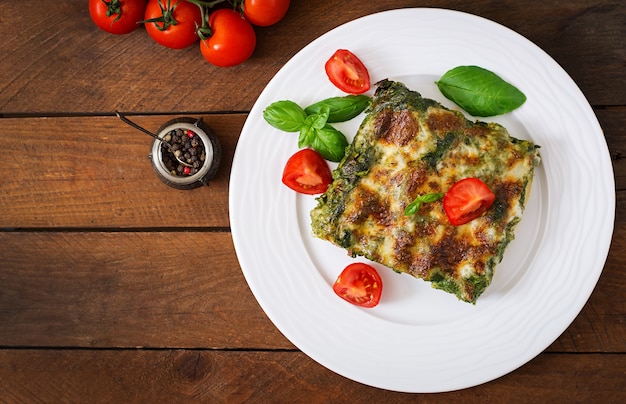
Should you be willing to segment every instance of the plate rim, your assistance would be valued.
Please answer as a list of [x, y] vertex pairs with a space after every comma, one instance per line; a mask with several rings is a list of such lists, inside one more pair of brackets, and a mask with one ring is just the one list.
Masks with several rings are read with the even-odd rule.
[[[595, 272], [598, 276], [585, 288], [586, 297], [565, 325], [557, 330], [552, 330], [551, 334], [557, 334], [543, 348], [531, 356], [527, 355], [511, 364], [507, 371], [496, 376], [491, 375], [481, 378], [475, 378], [471, 382], [431, 388], [412, 388], [408, 386], [391, 385], [369, 380], [361, 374], [356, 374], [337, 368], [337, 364], [303, 342], [301, 337], [289, 327], [282, 314], [275, 313], [267, 302], [267, 298], [257, 284], [253, 274], [250, 269], [250, 258], [245, 256], [245, 245], [240, 227], [239, 217], [235, 217], [235, 212], [239, 210], [239, 202], [236, 197], [240, 196], [239, 185], [235, 184], [240, 166], [238, 155], [241, 149], [238, 141], [233, 162], [230, 181], [229, 210], [233, 240], [242, 271], [255, 297], [269, 318], [286, 337], [307, 355], [331, 370], [359, 382], [386, 389], [410, 392], [429, 392], [457, 390], [486, 382], [508, 373], [529, 361], [557, 338], [571, 323], [578, 314], [591, 294], [603, 269], [604, 263]], [[457, 18], [466, 19], [481, 24], [487, 24], [517, 37], [553, 63], [552, 68], [560, 69], [559, 73], [569, 80], [568, 89], [574, 91], [573, 98], [581, 99], [595, 120], [589, 124], [597, 126], [596, 132], [601, 129], [593, 111], [580, 90], [563, 69], [546, 53], [521, 35], [498, 23], [479, 16], [458, 11], [435, 8], [404, 8], [379, 12], [362, 17], [336, 27], [313, 41], [290, 59], [276, 74], [262, 92], [252, 109], [241, 133], [240, 142], [247, 132], [250, 119], [256, 115], [254, 113], [265, 107], [266, 93], [276, 78], [292, 68], [293, 61], [304, 52], [340, 31], [348, 29], [352, 25], [395, 14], [399, 12], [419, 14], [424, 13], [441, 18]], [[612, 237], [615, 207], [615, 194], [608, 200], [606, 206], [610, 212], [604, 221], [611, 222], [610, 233], [604, 249], [599, 255], [603, 257], [602, 262], [606, 260]], [[352, 308], [341, 308], [360, 318], [364, 318], [361, 312]], [[603, 136], [599, 141], [604, 143], [604, 149], [608, 155], [606, 141]], [[610, 166], [612, 187], [614, 190], [614, 177]]]

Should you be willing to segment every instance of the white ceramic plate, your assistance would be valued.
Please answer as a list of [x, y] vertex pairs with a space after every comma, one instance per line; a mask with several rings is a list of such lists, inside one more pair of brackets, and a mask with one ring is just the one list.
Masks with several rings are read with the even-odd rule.
[[[552, 343], [577, 316], [596, 285], [607, 255], [613, 228], [615, 199], [613, 173], [603, 133], [585, 97], [564, 70], [542, 50], [518, 34], [489, 20], [458, 12], [436, 9], [400, 9], [367, 16], [336, 28], [302, 49], [279, 71], [259, 97], [244, 126], [235, 154], [230, 181], [230, 218], [235, 248], [246, 280], [262, 308], [281, 332], [298, 348], [325, 367], [351, 379], [376, 387], [405, 392], [442, 392], [474, 386], [507, 374], [530, 360]], [[280, 183], [284, 163], [297, 149], [297, 134], [281, 132], [269, 126], [262, 118], [263, 109], [276, 100], [290, 99], [304, 107], [327, 97], [342, 95], [325, 77], [324, 63], [337, 48], [351, 49], [370, 70], [372, 82], [387, 78], [404, 82], [408, 87], [454, 108], [439, 92], [433, 82], [445, 72], [458, 65], [477, 65], [493, 71], [522, 90], [529, 100], [515, 112], [492, 119], [506, 126], [514, 137], [531, 139], [541, 146], [542, 162], [536, 173], [527, 210], [491, 284], [475, 306], [457, 300], [454, 296], [431, 288], [429, 283], [377, 266], [385, 284], [380, 305], [370, 310], [347, 304], [333, 293], [332, 284], [342, 269], [354, 260], [344, 250], [312, 237], [308, 212], [315, 204], [315, 197], [296, 194]], [[362, 116], [339, 126], [351, 141]]]

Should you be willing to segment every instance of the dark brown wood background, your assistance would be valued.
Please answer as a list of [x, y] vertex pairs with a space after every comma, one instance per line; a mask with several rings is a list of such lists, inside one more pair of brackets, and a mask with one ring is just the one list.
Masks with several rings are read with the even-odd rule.
[[[256, 29], [258, 44], [252, 59], [242, 65], [227, 69], [212, 67], [203, 60], [196, 46], [176, 52], [153, 43], [142, 28], [126, 36], [108, 35], [91, 24], [86, 1], [0, 1], [0, 144], [4, 152], [0, 165], [0, 402], [176, 402], [190, 399], [206, 402], [444, 402], [455, 401], [626, 402], [626, 45], [626, 3], [622, 1], [480, 1], [339, 0], [317, 1], [293, 0], [287, 16], [276, 26]], [[380, 390], [343, 378], [311, 360], [281, 335], [258, 306], [242, 275], [232, 243], [228, 214], [228, 185], [230, 164], [241, 128], [256, 98], [280, 67], [309, 42], [338, 25], [375, 12], [402, 7], [437, 7], [464, 11], [486, 17], [519, 32], [545, 50], [572, 76], [590, 102], [605, 133], [615, 171], [617, 204], [614, 237], [604, 270], [592, 297], [574, 322], [544, 353], [512, 373], [484, 385], [460, 391], [434, 395], [411, 395]], [[218, 176], [209, 187], [191, 192], [168, 189], [152, 173], [147, 155], [151, 139], [120, 122], [112, 113], [116, 109], [130, 113], [138, 123], [154, 130], [169, 118], [184, 115], [201, 116], [214, 128], [224, 148], [225, 160]]]

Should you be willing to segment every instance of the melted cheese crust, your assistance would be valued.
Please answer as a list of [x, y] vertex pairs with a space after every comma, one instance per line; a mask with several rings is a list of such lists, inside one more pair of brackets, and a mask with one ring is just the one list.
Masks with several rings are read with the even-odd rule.
[[[460, 112], [448, 110], [434, 101], [425, 99], [398, 83], [386, 81], [379, 85], [371, 111], [364, 120], [344, 159], [333, 174], [334, 180], [326, 193], [318, 198], [318, 205], [311, 213], [313, 230], [316, 236], [346, 248], [352, 256], [360, 255], [393, 269], [432, 282], [433, 286], [455, 294], [459, 299], [473, 303], [491, 282], [495, 265], [501, 261], [504, 250], [513, 237], [513, 229], [521, 218], [532, 180], [533, 170], [539, 161], [537, 147], [530, 142], [512, 138], [504, 128], [498, 124], [468, 121]], [[462, 226], [453, 226], [448, 221], [441, 202], [425, 203], [415, 215], [405, 216], [403, 211], [417, 196], [447, 191], [456, 181], [475, 176], [485, 182], [496, 195], [496, 202], [484, 215]]]

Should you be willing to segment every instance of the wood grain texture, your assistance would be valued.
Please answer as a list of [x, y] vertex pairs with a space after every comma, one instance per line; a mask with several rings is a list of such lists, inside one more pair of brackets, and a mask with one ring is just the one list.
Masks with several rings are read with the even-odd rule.
[[[125, 228], [130, 227], [228, 227], [228, 183], [233, 154], [246, 114], [188, 114], [191, 118], [201, 119], [214, 130], [223, 148], [222, 162], [217, 175], [208, 186], [189, 191], [178, 191], [163, 184], [153, 172], [148, 156], [153, 139], [113, 116], [91, 117], [15, 118], [0, 119], [0, 140], [12, 159], [5, 160], [0, 169], [3, 180], [0, 196], [0, 228], [57, 227]], [[129, 116], [133, 121], [152, 131], [156, 131], [167, 121], [178, 116]], [[37, 162], [31, 169], [24, 169], [28, 161]]]
[[[257, 47], [252, 58], [242, 65], [225, 69], [206, 64], [196, 46], [176, 52], [153, 43], [143, 28], [125, 36], [114, 36], [97, 29], [88, 16], [86, 1], [0, 1], [0, 142], [4, 152], [0, 172], [0, 402], [209, 402], [213, 403], [492, 402], [626, 402], [626, 126], [626, 4], [621, 0], [550, 2], [534, 0], [474, 1], [358, 0], [292, 1], [287, 17], [275, 26], [256, 29]], [[295, 348], [270, 321], [250, 292], [237, 260], [229, 227], [228, 192], [230, 169], [239, 134], [257, 97], [280, 68], [304, 46], [337, 26], [372, 13], [406, 7], [436, 7], [473, 13], [507, 26], [537, 44], [566, 70], [590, 102], [604, 132], [615, 173], [616, 193], [615, 231], [605, 267], [593, 294], [577, 318], [546, 351], [510, 374], [475, 388], [435, 395], [400, 394], [366, 386], [329, 371]], [[114, 110], [126, 111], [140, 124], [154, 131], [168, 119], [183, 116], [202, 117], [215, 131], [225, 151], [221, 169], [210, 186], [191, 191], [177, 191], [159, 182], [147, 158], [152, 140], [114, 117]]]
[[579, 355], [573, 363], [567, 355], [543, 354], [519, 369], [488, 384], [469, 389], [439, 394], [412, 394], [392, 392], [362, 385], [327, 370], [300, 352], [257, 352], [178, 350], [139, 351], [47, 350], [0, 350], [0, 396], [13, 402], [59, 401], [68, 402], [148, 402], [275, 403], [351, 403], [360, 402], [383, 403], [387, 402], [404, 403], [495, 402], [587, 402], [620, 403], [626, 399], [626, 376], [623, 365], [624, 355]]
[[[209, 187], [203, 187], [189, 192], [172, 189], [163, 184], [153, 172], [148, 157], [152, 139], [113, 116], [79, 117], [11, 118], [0, 119], [0, 140], [11, 157], [0, 164], [0, 175], [3, 179], [0, 197], [0, 228], [40, 228], [44, 227], [83, 228], [124, 228], [140, 226], [157, 227], [228, 227], [228, 183], [231, 163], [239, 134], [247, 117], [245, 113], [232, 114], [187, 114], [194, 118], [201, 118], [215, 130], [224, 150], [221, 168]], [[614, 166], [617, 190], [626, 190], [626, 107], [595, 110], [605, 134]], [[135, 122], [154, 131], [176, 115], [130, 116]], [[25, 170], [25, 159], [32, 159], [37, 162], [35, 170]]]
[[[0, 286], [0, 346], [29, 347], [79, 347], [83, 348], [180, 347], [246, 349], [290, 349], [294, 348], [271, 323], [253, 298], [236, 259], [230, 232], [82, 232], [0, 233]], [[626, 257], [618, 252], [626, 242], [626, 224], [622, 223], [615, 233], [612, 249], [597, 287], [586, 306], [568, 329], [547, 349], [551, 352], [626, 352], [626, 263]]]
[[92, 232], [0, 233], [0, 322], [0, 346], [99, 347], [126, 347], [277, 348], [288, 349], [293, 348], [267, 318], [253, 297], [238, 265], [230, 233], [210, 232], [104, 233]]
[[[11, 16], [11, 24], [0, 24], [0, 33], [4, 39], [0, 45], [0, 111], [6, 115], [28, 113], [43, 114], [93, 112], [109, 112], [117, 109], [136, 112], [249, 111], [264, 86], [293, 54], [327, 31], [353, 19], [384, 10], [411, 7], [438, 7], [478, 14], [515, 30], [535, 43], [559, 62], [578, 84], [593, 105], [625, 105], [626, 49], [612, 44], [622, 43], [626, 33], [626, 8], [621, 0], [594, 2], [579, 0], [566, 2], [511, 1], [492, 2], [389, 0], [370, 2], [352, 1], [348, 3], [336, 1], [313, 2], [302, 0], [294, 0], [284, 20], [275, 26], [257, 29], [258, 45], [252, 59], [242, 65], [226, 69], [213, 67], [204, 61], [197, 46], [177, 51], [164, 48], [153, 42], [143, 28], [123, 36], [112, 36], [100, 30], [91, 23], [84, 2], [52, 2], [40, 0], [24, 0], [17, 11], [13, 2], [0, 2], [0, 16]], [[245, 78], [245, 87], [234, 84]], [[146, 80], [135, 80], [139, 74]]]
[[[596, 111], [596, 115], [601, 126], [604, 132], [607, 143], [613, 164], [618, 202], [621, 198], [621, 192], [626, 190], [626, 107], [603, 109]], [[625, 212], [621, 209], [625, 205], [619, 205], [616, 212]]]

